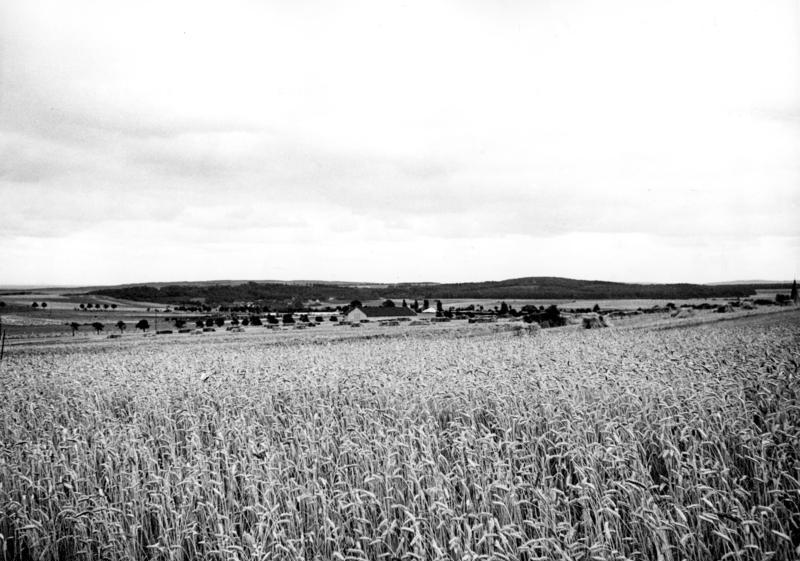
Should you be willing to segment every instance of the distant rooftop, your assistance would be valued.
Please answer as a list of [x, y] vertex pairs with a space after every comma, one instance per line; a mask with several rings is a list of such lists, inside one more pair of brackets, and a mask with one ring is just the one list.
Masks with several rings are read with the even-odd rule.
[[403, 307], [365, 307], [363, 306], [359, 309], [368, 317], [397, 317], [416, 316], [415, 312], [409, 308]]

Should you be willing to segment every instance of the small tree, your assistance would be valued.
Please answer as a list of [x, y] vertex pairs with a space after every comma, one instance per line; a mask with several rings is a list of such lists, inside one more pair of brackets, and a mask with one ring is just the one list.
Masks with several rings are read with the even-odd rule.
[[119, 320], [116, 324], [117, 329], [122, 333], [126, 330], [127, 326], [125, 322], [121, 320]]
[[104, 309], [108, 309], [110, 307], [109, 304], [105, 303], [104, 302], [103, 307]]
[[73, 337], [78, 330], [79, 330], [80, 326], [80, 324], [76, 322], [71, 322], [69, 325], [71, 329], [72, 333], [72, 335]]
[[427, 310], [430, 307], [429, 300], [425, 299], [423, 301], [423, 310]]
[[222, 317], [218, 317], [214, 319], [214, 324], [218, 327], [223, 327], [225, 323], [225, 319]]
[[205, 321], [205, 326], [208, 327], [213, 327], [215, 323], [213, 318], [206, 318]]
[[798, 303], [798, 291], [797, 287], [796, 278], [793, 282], [790, 294], [790, 298], [794, 303]]
[[250, 325], [255, 326], [260, 326], [264, 325], [260, 317], [256, 315], [254, 315], [250, 317], [249, 321]]
[[241, 320], [241, 324], [242, 326], [246, 326], [250, 325], [250, 319], [247, 317], [246, 317]]
[[113, 304], [112, 302], [111, 307], [114, 311], [118, 307], [117, 304]]
[[7, 306], [5, 305], [7, 304], [3, 301], [0, 301], [0, 308]]
[[186, 320], [181, 318], [176, 318], [175, 321], [175, 327], [178, 329], [182, 328], [185, 326], [186, 322]]
[[230, 322], [232, 326], [238, 326], [240, 323], [239, 319], [237, 317], [233, 317]]
[[282, 320], [283, 324], [292, 324], [296, 323], [291, 313], [287, 313], [283, 315]]
[[96, 332], [98, 335], [104, 329], [104, 325], [100, 322], [93, 322], [92, 325], [93, 328]]
[[565, 319], [561, 315], [560, 311], [556, 305], [551, 305], [545, 310], [544, 314], [545, 318], [550, 324], [550, 326], [555, 327], [560, 326], [565, 324]]
[[509, 308], [506, 302], [502, 301], [500, 306], [499, 313], [501, 315], [507, 315], [509, 312]]
[[145, 319], [141, 319], [135, 326], [135, 328], [138, 329], [142, 330], [142, 332], [144, 332], [148, 330], [150, 326], [148, 320]]
[[389, 299], [387, 299], [382, 303], [382, 307], [393, 308], [395, 307], [395, 304], [393, 300]]
[[37, 309], [39, 306], [40, 305], [36, 302], [33, 302], [32, 304], [32, 308]]
[[47, 308], [48, 304], [46, 302], [42, 302], [41, 304], [41, 308], [43, 309]]
[[[599, 304], [595, 304], [592, 310], [593, 312], [598, 313], [600, 312], [600, 308]], [[667, 307], [670, 307], [668, 303]], [[673, 306], [674, 308], [674, 303]]]
[[351, 301], [349, 305], [349, 306], [351, 309], [360, 308], [362, 307], [362, 303], [360, 300], [354, 299], [356, 300]]
[[86, 306], [85, 303], [80, 303], [79, 307], [80, 307], [81, 310], [85, 310]]
[[402, 306], [403, 308], [407, 308], [409, 307], [406, 300], [404, 298], [402, 301]]
[[204, 321], [201, 319], [197, 319], [199, 320], [196, 320], [195, 324], [197, 328], [203, 328], [205, 325]]

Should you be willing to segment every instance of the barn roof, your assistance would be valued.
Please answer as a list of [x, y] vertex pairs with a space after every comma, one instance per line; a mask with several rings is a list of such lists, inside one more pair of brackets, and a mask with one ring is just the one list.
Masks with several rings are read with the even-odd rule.
[[367, 307], [363, 306], [359, 308], [367, 317], [398, 317], [415, 316], [416, 314], [411, 309], [404, 307]]

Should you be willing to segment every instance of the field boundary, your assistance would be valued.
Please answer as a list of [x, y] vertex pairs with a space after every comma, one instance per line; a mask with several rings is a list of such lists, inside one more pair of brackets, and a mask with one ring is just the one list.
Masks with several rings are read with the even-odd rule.
[[612, 325], [612, 328], [622, 331], [646, 329], [644, 330], [660, 331], [687, 328], [731, 321], [755, 319], [781, 314], [800, 312], [800, 308], [792, 306], [793, 307], [784, 308], [742, 312], [741, 313], [733, 312], [726, 314], [709, 314], [699, 317], [680, 319], [671, 318], [667, 320], [661, 320], [645, 324], [617, 327]]

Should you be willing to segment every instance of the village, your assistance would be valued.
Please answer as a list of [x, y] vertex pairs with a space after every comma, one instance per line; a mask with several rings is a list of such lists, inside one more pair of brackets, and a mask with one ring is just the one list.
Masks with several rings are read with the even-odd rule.
[[796, 282], [784, 289], [759, 291], [751, 297], [723, 298], [658, 299], [586, 300], [395, 299], [391, 298], [343, 301], [292, 298], [279, 307], [269, 307], [262, 302], [240, 302], [212, 305], [195, 301], [171, 305], [121, 299], [87, 293], [73, 294], [60, 290], [0, 293], [0, 327], [10, 346], [31, 340], [54, 339], [73, 341], [98, 338], [147, 337], [191, 334], [195, 335], [278, 332], [310, 330], [332, 334], [347, 328], [367, 328], [371, 334], [393, 328], [397, 334], [420, 328], [438, 326], [437, 330], [455, 330], [469, 333], [472, 326], [484, 325], [496, 331], [532, 332], [542, 329], [576, 327], [589, 329], [682, 325], [774, 312], [798, 306]]
[[[730, 314], [736, 312], [745, 313], [759, 309], [770, 309], [775, 306], [798, 306], [798, 292], [795, 280], [789, 294], [778, 292], [770, 297], [700, 300], [687, 300], [680, 303], [655, 301], [650, 305], [633, 308], [630, 301], [597, 302], [592, 306], [563, 305], [526, 303], [517, 308], [502, 301], [496, 303], [470, 304], [462, 306], [446, 305], [440, 300], [415, 300], [411, 303], [386, 299], [376, 305], [366, 305], [355, 299], [345, 306], [325, 306], [319, 301], [309, 302], [307, 308], [298, 310], [289, 309], [281, 313], [267, 311], [252, 303], [235, 306], [220, 306], [215, 309], [179, 306], [163, 310], [163, 314], [174, 312], [188, 313], [207, 312], [202, 316], [167, 316], [179, 333], [215, 331], [220, 328], [240, 333], [247, 327], [288, 328], [301, 329], [326, 325], [358, 327], [372, 323], [382, 327], [395, 327], [400, 325], [419, 326], [461, 321], [470, 324], [505, 322], [519, 322], [543, 328], [553, 328], [579, 324], [585, 328], [609, 327], [609, 321], [629, 320], [641, 316], [664, 316], [670, 319], [684, 320], [694, 318], [699, 314]], [[150, 327], [146, 319], [136, 324], [136, 328], [146, 332]], [[155, 334], [169, 334], [173, 331], [168, 328], [158, 329], [156, 323]]]

